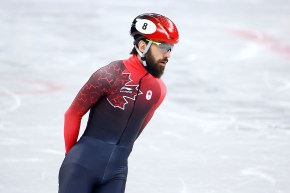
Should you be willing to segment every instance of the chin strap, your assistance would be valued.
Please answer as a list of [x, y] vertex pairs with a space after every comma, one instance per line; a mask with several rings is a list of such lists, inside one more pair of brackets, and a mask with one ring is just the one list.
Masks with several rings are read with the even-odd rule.
[[149, 41], [143, 53], [140, 51], [136, 45], [134, 46], [137, 52], [141, 58], [142, 62], [145, 67], [147, 66], [146, 62], [146, 58], [145, 57], [149, 49], [152, 44], [151, 40], [150, 43]]

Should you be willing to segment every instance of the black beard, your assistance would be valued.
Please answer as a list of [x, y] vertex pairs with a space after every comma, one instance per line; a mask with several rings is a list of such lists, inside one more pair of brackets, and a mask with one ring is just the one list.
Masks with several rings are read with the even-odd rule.
[[148, 72], [153, 76], [157, 78], [159, 78], [163, 75], [165, 67], [161, 66], [157, 64], [163, 60], [158, 60], [157, 63], [155, 62], [153, 57], [151, 53], [151, 48], [148, 53], [147, 52], [145, 59], [146, 57], [146, 62], [147, 66], [145, 67]]

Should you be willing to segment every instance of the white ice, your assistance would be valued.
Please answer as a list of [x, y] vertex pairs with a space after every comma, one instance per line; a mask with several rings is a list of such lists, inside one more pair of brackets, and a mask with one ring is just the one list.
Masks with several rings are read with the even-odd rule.
[[[94, 71], [114, 60], [127, 58], [132, 47], [132, 40], [128, 33], [133, 18], [143, 12], [157, 12], [170, 17], [178, 26], [180, 33], [180, 43], [175, 47], [163, 78], [169, 88], [166, 99], [137, 142], [129, 160], [129, 172], [126, 193], [290, 193], [290, 35], [290, 1], [284, 0], [179, 0], [141, 1], [125, 0], [121, 1], [73, 0], [0, 0], [0, 193], [52, 193], [58, 190], [58, 170], [64, 157], [63, 128], [63, 115], [80, 88]], [[85, 126], [86, 117], [82, 124], [82, 132]]]

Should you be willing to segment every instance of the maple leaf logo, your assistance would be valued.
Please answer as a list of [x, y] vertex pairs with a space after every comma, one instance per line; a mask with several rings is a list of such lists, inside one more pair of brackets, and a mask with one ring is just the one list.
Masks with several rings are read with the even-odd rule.
[[108, 101], [113, 107], [123, 109], [121, 110], [125, 110], [126, 103], [127, 105], [128, 103], [128, 99], [135, 101], [137, 96], [143, 94], [141, 90], [139, 88], [139, 84], [132, 84], [133, 80], [131, 78], [131, 73], [127, 73], [123, 72], [122, 75], [123, 75], [122, 77], [121, 84], [123, 85], [119, 91], [119, 93], [114, 97], [107, 98]]

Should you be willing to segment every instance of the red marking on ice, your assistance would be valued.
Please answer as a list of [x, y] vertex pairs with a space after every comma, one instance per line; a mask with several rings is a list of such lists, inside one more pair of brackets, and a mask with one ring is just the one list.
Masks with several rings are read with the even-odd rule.
[[[40, 94], [44, 94], [58, 91], [64, 88], [64, 85], [61, 85], [51, 81], [35, 79], [23, 77], [13, 76], [1, 76], [0, 79], [0, 83], [3, 82], [7, 83], [11, 82], [11, 86], [5, 86], [5, 88], [18, 95], [25, 95]], [[22, 89], [17, 88], [17, 85], [24, 86], [26, 87]], [[1, 92], [1, 87], [0, 89], [0, 95], [3, 95], [3, 92]]]
[[290, 45], [282, 41], [270, 36], [263, 33], [252, 30], [244, 29], [236, 29], [232, 30], [228, 30], [231, 31], [229, 32], [235, 35], [243, 38], [261, 45], [266, 47], [274, 52], [284, 55], [286, 58], [290, 59]]

